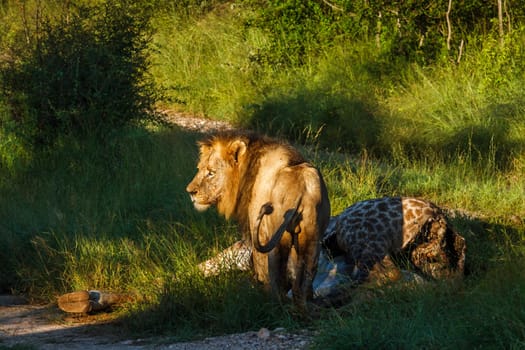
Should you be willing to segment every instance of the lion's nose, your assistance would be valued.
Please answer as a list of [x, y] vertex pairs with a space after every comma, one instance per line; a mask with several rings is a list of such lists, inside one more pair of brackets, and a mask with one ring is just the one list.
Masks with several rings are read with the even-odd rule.
[[191, 182], [186, 188], [186, 190], [190, 195], [191, 196], [195, 195], [197, 192], [195, 188]]
[[198, 192], [194, 190], [188, 187], [187, 186], [186, 190], [189, 195], [191, 202], [195, 203], [195, 198], [197, 193]]

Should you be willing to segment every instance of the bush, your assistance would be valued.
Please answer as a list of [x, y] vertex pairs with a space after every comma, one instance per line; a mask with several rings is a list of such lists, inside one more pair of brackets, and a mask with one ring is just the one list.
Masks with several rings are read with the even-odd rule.
[[151, 110], [157, 96], [148, 77], [148, 43], [151, 32], [149, 21], [152, 11], [143, 4], [134, 4], [130, 1], [122, 0], [90, 6], [75, 6], [64, 10], [59, 18], [45, 16], [38, 20], [32, 33], [27, 23], [25, 29], [29, 34], [26, 48], [12, 50], [20, 55], [0, 69], [1, 88], [9, 110], [7, 117], [14, 130], [34, 145], [48, 145], [53, 143], [60, 134], [81, 137], [95, 134], [103, 139], [116, 129], [133, 122], [152, 118]]
[[[422, 1], [394, 1], [310, 0], [306, 1], [292, 0], [251, 0], [256, 16], [249, 24], [263, 29], [270, 37], [270, 45], [259, 52], [256, 58], [264, 63], [290, 66], [306, 64], [314, 54], [339, 42], [353, 43], [357, 41], [367, 41], [375, 44], [382, 53], [384, 63], [416, 62], [422, 65], [429, 65], [436, 62], [460, 59], [459, 47], [464, 45], [472, 34], [484, 36], [498, 31], [498, 9], [496, 3], [479, 0], [467, 2], [452, 2], [449, 9], [448, 2]], [[509, 33], [524, 19], [523, 7], [519, 0], [518, 4], [505, 4], [501, 25], [505, 27], [504, 32]]]
[[274, 0], [266, 1], [264, 7], [257, 0], [253, 1], [256, 12], [256, 16], [248, 22], [248, 26], [252, 26], [262, 29], [269, 37], [269, 46], [261, 49], [252, 59], [262, 64], [292, 66], [305, 64], [310, 56], [321, 49], [331, 45], [334, 41], [334, 37], [342, 33], [341, 24], [346, 17], [339, 18], [338, 13], [333, 12], [331, 8], [317, 1], [288, 0], [284, 1]]

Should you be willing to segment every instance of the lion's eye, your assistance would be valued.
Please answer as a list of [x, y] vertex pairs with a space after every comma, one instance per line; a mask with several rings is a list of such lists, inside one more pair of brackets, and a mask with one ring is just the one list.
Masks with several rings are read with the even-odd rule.
[[211, 170], [209, 169], [206, 175], [208, 177], [213, 177], [215, 175], [215, 171], [213, 170]]

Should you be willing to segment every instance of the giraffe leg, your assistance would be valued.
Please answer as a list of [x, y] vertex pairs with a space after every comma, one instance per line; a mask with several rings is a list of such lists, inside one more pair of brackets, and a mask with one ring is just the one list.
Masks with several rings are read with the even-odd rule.
[[380, 285], [400, 280], [402, 277], [401, 271], [392, 260], [388, 254], [383, 260], [375, 264], [370, 271], [369, 279]]

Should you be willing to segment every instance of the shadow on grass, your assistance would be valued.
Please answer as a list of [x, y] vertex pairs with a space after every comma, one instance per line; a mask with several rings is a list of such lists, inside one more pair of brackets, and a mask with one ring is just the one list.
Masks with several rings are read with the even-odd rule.
[[[384, 286], [375, 293], [361, 288], [348, 303], [335, 309], [327, 309], [319, 313], [309, 326], [315, 323], [321, 330], [318, 342], [319, 348], [325, 348], [329, 338], [333, 348], [347, 349], [350, 343], [355, 348], [413, 348], [430, 346], [497, 345], [509, 345], [520, 332], [519, 324], [525, 313], [511, 303], [519, 303], [521, 283], [516, 284], [516, 279], [523, 277], [525, 264], [524, 231], [522, 226], [490, 221], [457, 214], [450, 220], [456, 230], [467, 239], [467, 255], [465, 279], [461, 281], [431, 282], [419, 285], [404, 285]], [[263, 292], [247, 273], [230, 272], [208, 279], [196, 274], [186, 273], [163, 289], [158, 301], [146, 307], [138, 308], [121, 321], [132, 332], [151, 332], [169, 335], [181, 340], [257, 329], [261, 327], [306, 327], [295, 319], [286, 305], [279, 305]], [[493, 335], [501, 331], [507, 334], [497, 340], [480, 333], [478, 326]], [[403, 334], [402, 340], [396, 337], [398, 330]], [[510, 327], [503, 326], [502, 320], [510, 322]], [[435, 330], [436, 334], [430, 335], [428, 326]], [[382, 331], [377, 332], [378, 322]]]
[[[117, 262], [126, 253], [126, 249], [117, 249], [119, 243], [126, 243], [130, 254], [116, 266], [125, 266], [128, 258], [134, 259], [132, 251], [141, 247], [147, 248], [152, 244], [144, 240], [151, 233], [168, 232], [172, 236], [181, 236], [181, 241], [194, 240], [204, 242], [208, 239], [223, 242], [216, 235], [218, 229], [206, 229], [202, 227], [224, 227], [224, 221], [212, 212], [202, 214], [195, 211], [184, 188], [193, 176], [197, 157], [196, 135], [173, 128], [151, 132], [140, 129], [127, 130], [115, 137], [112, 144], [100, 144], [95, 140], [78, 142], [73, 139], [65, 140], [56, 147], [36, 155], [31, 162], [2, 178], [0, 185], [0, 245], [4, 248], [0, 252], [0, 290], [24, 292], [32, 291], [39, 297], [47, 297], [52, 290], [62, 291], [72, 283], [70, 276], [62, 276], [66, 269], [64, 263], [81, 257], [73, 255], [82, 253], [86, 264], [95, 263], [97, 251], [111, 262]], [[89, 278], [94, 281], [106, 280], [96, 274]], [[166, 255], [171, 253], [169, 247], [160, 247]], [[98, 289], [106, 286], [89, 284], [89, 288]]]
[[253, 279], [250, 273], [234, 272], [225, 273], [214, 277], [205, 278], [197, 272], [192, 274], [186, 271], [174, 276], [174, 280], [165, 286], [159, 295], [159, 299], [151, 304], [138, 307], [122, 320], [123, 324], [133, 333], [142, 333], [165, 334], [183, 340], [256, 330], [265, 327], [272, 329], [279, 327], [294, 328], [298, 324], [293, 321], [288, 309], [291, 305], [280, 305]]
[[517, 100], [509, 104], [494, 103], [487, 106], [477, 114], [463, 117], [454, 112], [449, 117], [445, 114], [436, 116], [429, 115], [425, 118], [415, 119], [401, 115], [392, 118], [390, 122], [385, 122], [382, 141], [382, 149], [387, 151], [395, 147], [402, 149], [408, 157], [419, 159], [425, 158], [429, 154], [438, 154], [445, 160], [452, 160], [458, 157], [467, 158], [474, 163], [489, 164], [496, 169], [508, 169], [512, 167], [513, 160], [525, 152], [525, 140], [519, 131], [525, 128], [521, 115], [525, 112], [520, 110], [523, 101]]
[[89, 145], [71, 142], [44, 155], [14, 176], [11, 182], [0, 190], [6, 200], [0, 201], [0, 246], [9, 248], [0, 251], [0, 288], [8, 291], [27, 292], [34, 298], [48, 301], [58, 294], [84, 289], [96, 289], [118, 292], [131, 292], [145, 295], [149, 305], [135, 305], [127, 316], [118, 321], [133, 333], [161, 332], [185, 338], [292, 324], [283, 308], [264, 293], [250, 277], [240, 274], [228, 275], [204, 280], [194, 271], [196, 263], [228, 245], [236, 231], [212, 210], [201, 214], [194, 209], [184, 188], [194, 175], [197, 157], [196, 140], [203, 135], [175, 129], [162, 130], [151, 133], [139, 130], [119, 136], [106, 154], [97, 155], [103, 148], [95, 142]]
[[484, 275], [500, 263], [512, 260], [516, 258], [525, 256], [525, 230], [523, 224], [524, 218], [518, 219], [522, 221], [512, 223], [507, 219], [484, 219], [471, 217], [467, 215], [457, 215], [449, 220], [461, 235], [463, 235], [467, 242], [467, 249], [465, 269], [466, 278], [476, 278]]
[[498, 169], [508, 169], [516, 155], [525, 151], [525, 144], [513, 128], [518, 127], [525, 128], [519, 118], [523, 112], [519, 110], [520, 101], [510, 104], [491, 104], [480, 115], [453, 120], [448, 124], [441, 120], [425, 119], [414, 119], [410, 116], [388, 116], [383, 114], [372, 96], [361, 98], [353, 98], [341, 95], [334, 95], [329, 92], [315, 91], [299, 88], [295, 91], [266, 99], [262, 104], [250, 107], [246, 112], [248, 116], [246, 126], [255, 130], [273, 135], [277, 135], [303, 144], [309, 143], [331, 151], [339, 151], [355, 153], [365, 149], [372, 155], [381, 156], [390, 155], [398, 149], [402, 149], [408, 157], [423, 159], [430, 154], [440, 154], [444, 160], [453, 159], [460, 155], [467, 155], [474, 161], [482, 163], [493, 162]]
[[318, 92], [304, 91], [291, 96], [284, 96], [266, 100], [262, 105], [254, 107], [251, 111], [248, 127], [266, 133], [279, 136], [302, 143], [309, 143], [316, 144], [323, 148], [335, 151], [359, 151], [364, 148], [374, 148], [378, 143], [381, 127], [379, 119], [372, 111], [374, 107], [369, 103], [356, 99], [348, 99], [344, 97], [335, 97]]

